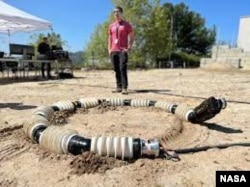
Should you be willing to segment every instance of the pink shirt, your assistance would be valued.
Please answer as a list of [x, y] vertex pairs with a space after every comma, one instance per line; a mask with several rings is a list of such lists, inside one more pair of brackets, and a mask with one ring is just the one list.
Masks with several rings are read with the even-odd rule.
[[109, 29], [109, 37], [111, 37], [111, 51], [120, 51], [124, 49], [128, 48], [128, 34], [133, 31], [133, 29], [129, 22], [123, 20], [119, 22], [117, 21], [116, 21], [110, 24]]

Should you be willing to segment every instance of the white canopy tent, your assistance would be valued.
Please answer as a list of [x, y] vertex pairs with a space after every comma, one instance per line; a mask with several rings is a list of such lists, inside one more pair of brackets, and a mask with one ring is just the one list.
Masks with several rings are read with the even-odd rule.
[[40, 30], [52, 29], [52, 25], [50, 22], [35, 16], [23, 11], [11, 6], [0, 0], [0, 32], [3, 33], [10, 34], [18, 32], [26, 32]]

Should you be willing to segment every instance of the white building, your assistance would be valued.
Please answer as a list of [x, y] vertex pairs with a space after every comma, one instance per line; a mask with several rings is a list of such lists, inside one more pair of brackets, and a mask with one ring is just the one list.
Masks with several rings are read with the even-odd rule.
[[203, 67], [211, 63], [214, 63], [227, 64], [237, 68], [250, 69], [250, 16], [244, 16], [240, 18], [238, 34], [237, 47], [231, 47], [228, 45], [217, 45], [213, 46], [211, 58], [202, 58], [200, 61], [200, 66]]
[[250, 16], [244, 16], [240, 18], [238, 34], [238, 38], [237, 45], [238, 47], [243, 49], [245, 53], [246, 52], [250, 52]]

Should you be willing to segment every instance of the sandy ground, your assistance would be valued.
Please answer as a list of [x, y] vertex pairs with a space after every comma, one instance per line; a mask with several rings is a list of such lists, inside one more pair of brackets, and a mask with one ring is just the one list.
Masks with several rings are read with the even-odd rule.
[[[224, 149], [215, 148], [199, 152], [179, 155], [181, 159], [178, 163], [171, 160], [142, 158], [128, 162], [112, 159], [99, 158], [95, 157], [97, 161], [87, 166], [84, 155], [77, 156], [69, 155], [58, 155], [42, 148], [27, 138], [23, 132], [23, 123], [30, 119], [32, 111], [38, 106], [45, 105], [50, 105], [58, 101], [65, 100], [75, 101], [81, 98], [111, 98], [115, 97], [139, 99], [162, 100], [180, 104], [188, 104], [195, 107], [205, 99], [211, 96], [218, 98], [225, 98], [228, 102], [228, 107], [212, 119], [201, 125], [199, 124], [183, 123], [183, 131], [169, 139], [169, 147], [176, 149], [230, 143], [250, 142], [250, 122], [249, 118], [250, 108], [250, 72], [241, 70], [215, 68], [209, 69], [176, 69], [129, 71], [129, 95], [114, 94], [110, 91], [115, 88], [113, 71], [79, 71], [74, 73], [75, 78], [62, 80], [38, 80], [34, 81], [28, 80], [0, 80], [0, 186], [44, 186], [136, 186], [215, 186], [215, 170], [250, 170], [250, 147], [234, 146]], [[88, 138], [99, 134], [112, 135], [124, 135], [143, 138], [143, 139], [152, 138], [164, 132], [170, 132], [174, 122], [174, 116], [166, 112], [152, 108], [112, 107], [97, 107], [84, 112], [80, 111], [66, 118], [62, 128], [75, 129], [83, 136]]]

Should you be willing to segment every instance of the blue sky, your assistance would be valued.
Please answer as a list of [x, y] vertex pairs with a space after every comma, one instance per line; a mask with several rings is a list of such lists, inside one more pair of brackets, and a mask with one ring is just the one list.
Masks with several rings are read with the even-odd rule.
[[[113, 9], [113, 5], [111, 0], [92, 0], [88, 1], [84, 0], [29, 0], [3, 0], [7, 3], [15, 7], [34, 15], [47, 20], [51, 22], [53, 26], [53, 30], [57, 33], [61, 34], [63, 40], [67, 41], [68, 45], [66, 50], [75, 51], [83, 50], [87, 43], [96, 25], [106, 20], [109, 14]], [[248, 0], [181, 0], [161, 0], [162, 3], [166, 2], [177, 3], [183, 2], [188, 6], [190, 10], [200, 13], [202, 17], [206, 19], [206, 26], [210, 28], [214, 25], [216, 25], [218, 32], [217, 41], [225, 41], [232, 44], [235, 44], [237, 40], [239, 20], [241, 16], [245, 16], [250, 15], [250, 5]], [[25, 44], [30, 42], [29, 34], [21, 33], [11, 35], [11, 42]], [[6, 46], [8, 46], [9, 39], [6, 35], [0, 34], [0, 50], [6, 51]], [[43, 33], [49, 32], [48, 30]]]

